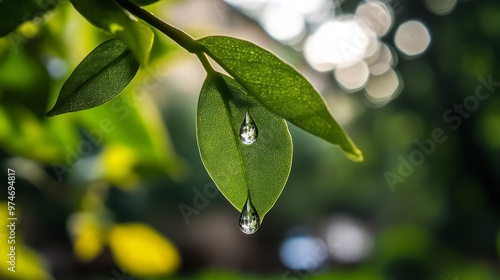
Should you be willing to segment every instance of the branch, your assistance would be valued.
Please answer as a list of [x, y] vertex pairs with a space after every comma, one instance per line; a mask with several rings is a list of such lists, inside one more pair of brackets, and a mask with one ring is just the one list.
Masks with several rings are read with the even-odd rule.
[[188, 34], [181, 30], [160, 19], [151, 13], [144, 9], [127, 0], [115, 0], [119, 5], [132, 14], [146, 22], [160, 31], [173, 40], [182, 47], [191, 53], [195, 53], [199, 52], [199, 45], [195, 39]]

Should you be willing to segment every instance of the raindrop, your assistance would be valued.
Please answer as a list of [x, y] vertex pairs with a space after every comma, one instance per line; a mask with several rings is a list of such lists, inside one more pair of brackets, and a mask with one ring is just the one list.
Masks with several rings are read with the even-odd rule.
[[254, 121], [251, 117], [248, 111], [247, 111], [245, 115], [245, 118], [241, 126], [240, 130], [240, 134], [241, 142], [246, 145], [250, 145], [254, 143], [257, 139], [258, 135], [258, 130], [256, 125]]
[[249, 195], [247, 199], [247, 200], [242, 210], [239, 221], [240, 228], [244, 234], [252, 234], [256, 232], [260, 226], [260, 218], [256, 210], [252, 204], [250, 197]]

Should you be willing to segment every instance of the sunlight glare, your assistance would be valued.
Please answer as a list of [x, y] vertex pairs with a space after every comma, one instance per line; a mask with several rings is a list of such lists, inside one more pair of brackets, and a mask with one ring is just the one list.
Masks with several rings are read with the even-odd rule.
[[261, 19], [263, 28], [265, 29], [267, 33], [277, 40], [287, 43], [294, 43], [300, 40], [303, 36], [305, 32], [305, 21], [303, 15], [295, 10], [284, 6], [278, 6], [272, 5], [267, 7], [263, 13]]
[[361, 61], [364, 57], [369, 45], [369, 38], [358, 22], [353, 19], [343, 19], [330, 21], [324, 24], [312, 35], [307, 39], [304, 50], [306, 59], [315, 70], [317, 65], [330, 64], [339, 67], [349, 67]]
[[322, 10], [327, 2], [324, 0], [269, 0], [268, 2], [272, 4], [276, 3], [283, 7], [287, 7], [292, 10], [293, 10], [302, 14], [305, 16], [317, 13], [321, 8]]

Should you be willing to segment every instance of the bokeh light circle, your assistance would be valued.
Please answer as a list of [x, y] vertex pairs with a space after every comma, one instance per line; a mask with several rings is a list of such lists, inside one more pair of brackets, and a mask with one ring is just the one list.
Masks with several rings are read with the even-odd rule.
[[309, 235], [302, 235], [300, 236], [296, 236], [286, 239], [281, 246], [280, 251], [280, 259], [285, 266], [293, 270], [301, 270], [310, 271], [315, 270], [322, 266], [329, 258], [329, 254], [324, 243], [316, 237]]
[[393, 16], [391, 11], [388, 6], [383, 3], [379, 1], [370, 1], [359, 5], [355, 13], [355, 19], [362, 21], [380, 37], [385, 35], [390, 29], [392, 25], [393, 20]]
[[382, 75], [372, 76], [365, 86], [365, 92], [368, 99], [372, 105], [376, 107], [384, 105], [392, 99], [397, 96], [402, 89], [402, 82], [398, 74], [394, 70], [390, 69]]
[[287, 43], [294, 43], [300, 40], [304, 34], [305, 30], [305, 21], [303, 15], [293, 9], [277, 6], [272, 5], [266, 8], [262, 15], [261, 20], [263, 28], [265, 29], [267, 33], [277, 40]]
[[429, 32], [427, 28], [424, 24], [419, 21], [414, 20], [410, 20], [400, 25], [397, 30], [395, 36], [395, 45], [401, 52], [409, 57], [416, 56], [422, 54], [426, 50], [429, 45], [431, 41], [431, 37]]
[[334, 75], [339, 84], [347, 91], [351, 92], [359, 90], [367, 83], [370, 73], [369, 68], [365, 61], [360, 61], [354, 65], [344, 68], [335, 68]]
[[385, 44], [381, 44], [381, 46], [377, 57], [370, 63], [369, 64], [369, 69], [371, 74], [374, 75], [380, 75], [391, 69], [394, 63], [394, 58], [392, 53], [388, 46]]
[[341, 215], [343, 216], [337, 216], [332, 219], [325, 231], [328, 248], [330, 252], [330, 256], [335, 260], [341, 263], [352, 263], [361, 261], [367, 257], [372, 250], [373, 242], [373, 236], [362, 223], [348, 216]]
[[457, 0], [424, 0], [424, 3], [427, 9], [431, 12], [437, 15], [445, 15], [450, 13], [455, 7], [457, 3]]
[[317, 69], [317, 65], [327, 64], [335, 67], [349, 67], [361, 61], [365, 56], [370, 41], [369, 37], [365, 32], [360, 24], [355, 19], [344, 19], [340, 20], [333, 20], [324, 24], [312, 35], [308, 39], [305, 44], [304, 49], [306, 60], [310, 63], [313, 68]]

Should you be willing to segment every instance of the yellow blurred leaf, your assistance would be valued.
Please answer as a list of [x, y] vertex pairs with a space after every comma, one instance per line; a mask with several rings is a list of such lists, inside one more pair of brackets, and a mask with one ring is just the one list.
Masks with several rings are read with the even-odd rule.
[[[45, 271], [43, 258], [34, 251], [24, 245], [18, 228], [16, 225], [15, 243], [7, 244], [7, 238], [10, 234], [10, 228], [3, 225], [0, 229], [0, 239], [1, 243], [0, 250], [0, 255], [5, 257], [0, 268], [0, 279], [18, 279], [22, 280], [27, 279], [39, 279], [37, 280], [54, 279], [46, 270]], [[7, 221], [7, 203], [0, 203], [0, 220]]]
[[109, 245], [115, 261], [117, 265], [132, 275], [140, 277], [172, 274], [177, 270], [180, 265], [180, 256], [173, 243], [166, 239], [155, 230], [147, 225], [139, 223], [131, 223], [127, 224], [116, 224], [111, 230], [109, 236]]
[[105, 169], [105, 175], [107, 180], [119, 186], [127, 187], [131, 186], [138, 181], [139, 177], [133, 170], [138, 161], [134, 150], [128, 146], [117, 144], [113, 144], [108, 146], [107, 146], [102, 155], [104, 163]]
[[76, 257], [82, 261], [87, 262], [92, 260], [102, 252], [104, 245], [104, 236], [101, 224], [93, 214], [79, 212], [81, 213], [74, 213], [68, 220], [68, 228], [73, 240], [73, 249]]
[[10, 265], [7, 261], [4, 268], [3, 264], [0, 270], [0, 279], [17, 279], [21, 280], [32, 279], [42, 280], [49, 279], [55, 279], [45, 270], [44, 265], [43, 258], [34, 251], [27, 247], [17, 242], [16, 251], [16, 258], [15, 273], [6, 269], [10, 267]]

